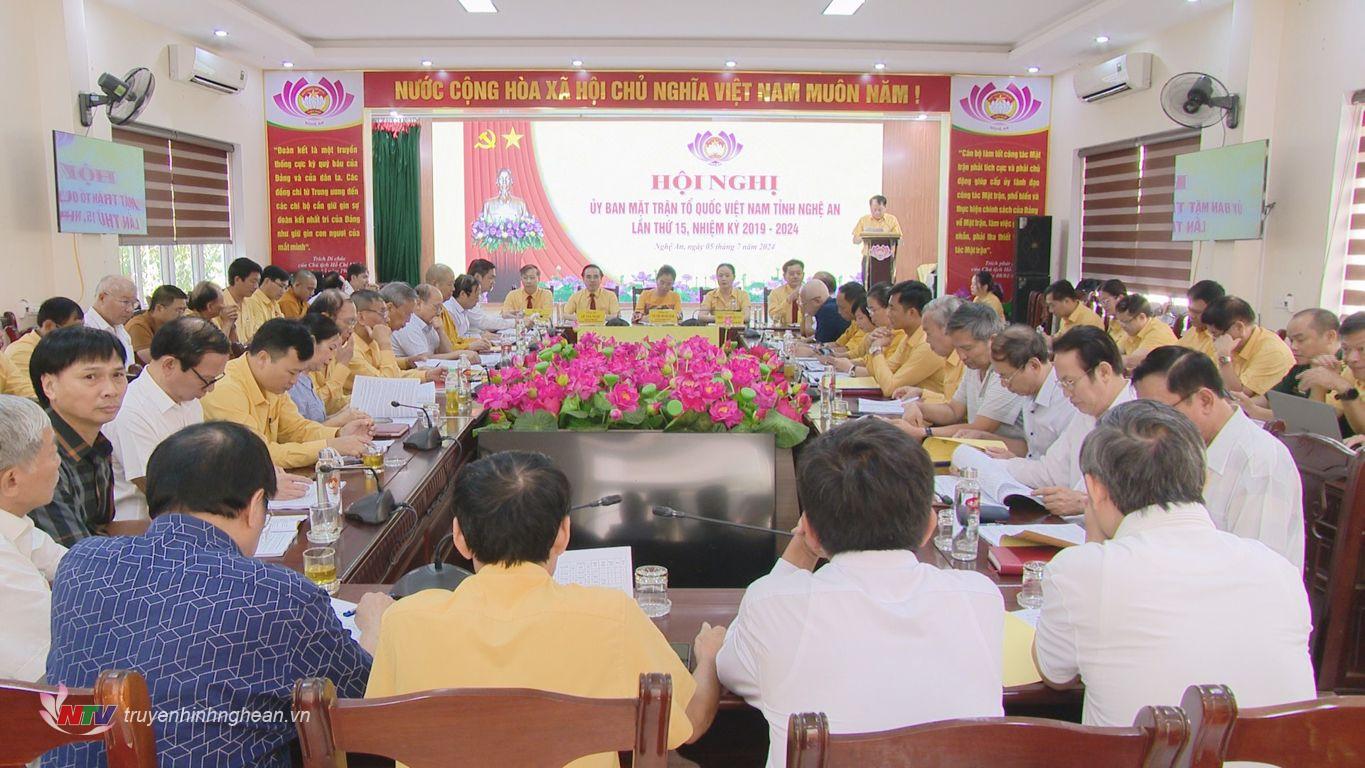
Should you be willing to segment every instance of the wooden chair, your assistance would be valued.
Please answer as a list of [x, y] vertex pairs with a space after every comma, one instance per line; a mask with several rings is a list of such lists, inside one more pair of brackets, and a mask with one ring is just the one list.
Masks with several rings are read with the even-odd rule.
[[1365, 610], [1365, 504], [1365, 455], [1357, 454], [1333, 440], [1312, 434], [1283, 434], [1282, 429], [1275, 435], [1289, 448], [1301, 475], [1305, 524], [1305, 556], [1304, 577], [1314, 624], [1311, 646], [1319, 690], [1350, 693], [1365, 692], [1365, 626], [1358, 618]]
[[431, 691], [372, 700], [337, 700], [334, 685], [325, 678], [303, 679], [294, 686], [294, 708], [305, 768], [345, 768], [347, 751], [393, 758], [412, 768], [433, 768], [450, 765], [457, 755], [463, 768], [501, 768], [505, 766], [558, 768], [580, 757], [605, 752], [631, 752], [636, 768], [664, 768], [667, 764], [667, 741], [672, 690], [668, 674], [641, 674], [638, 699], [592, 699], [525, 689], [471, 689]]
[[1100, 766], [1107, 768], [1159, 768], [1172, 766], [1189, 733], [1185, 716], [1177, 707], [1148, 705], [1139, 712], [1131, 728], [1097, 728], [1038, 718], [1016, 717], [948, 720], [876, 733], [830, 735], [824, 713], [793, 714], [789, 719], [787, 762], [788, 768], [864, 768], [957, 768], [961, 766], [989, 765], [993, 768], [1089, 768]]
[[1180, 768], [1219, 768], [1226, 761], [1255, 761], [1286, 767], [1343, 768], [1365, 765], [1365, 696], [1328, 696], [1313, 700], [1239, 711], [1232, 691], [1221, 685], [1189, 686], [1180, 703], [1190, 723], [1191, 736], [1177, 763]]
[[1028, 294], [1026, 307], [1029, 325], [1033, 327], [1042, 326], [1050, 329], [1051, 319], [1051, 314], [1047, 307], [1044, 291], [1032, 291]]
[[49, 750], [72, 743], [103, 741], [109, 768], [154, 768], [157, 764], [149, 695], [145, 681], [136, 671], [109, 670], [100, 674], [93, 689], [67, 689], [65, 698], [55, 704], [62, 711], [71, 712], [71, 707], [111, 705], [115, 708], [109, 721], [113, 727], [98, 733], [86, 735], [95, 725], [64, 725], [60, 717], [56, 718], [64, 731], [50, 725], [42, 718], [47, 709], [40, 696], [59, 696], [61, 689], [50, 686], [12, 681], [0, 681], [0, 720], [4, 725], [4, 734], [0, 741], [0, 768], [22, 768]]

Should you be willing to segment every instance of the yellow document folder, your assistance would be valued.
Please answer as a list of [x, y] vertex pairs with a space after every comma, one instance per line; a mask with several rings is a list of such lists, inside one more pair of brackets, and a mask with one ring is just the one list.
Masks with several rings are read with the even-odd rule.
[[1002, 441], [998, 440], [946, 437], [930, 437], [923, 441], [923, 446], [930, 456], [933, 462], [937, 464], [945, 464], [951, 462], [953, 453], [959, 445], [968, 445], [982, 449], [990, 447], [1007, 448], [1006, 444]]

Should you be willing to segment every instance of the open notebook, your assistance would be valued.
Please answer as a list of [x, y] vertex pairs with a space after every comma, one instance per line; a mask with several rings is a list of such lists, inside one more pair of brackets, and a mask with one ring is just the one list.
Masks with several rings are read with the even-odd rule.
[[[951, 456], [952, 465], [958, 469], [972, 468], [977, 470], [977, 479], [982, 489], [983, 503], [1009, 507], [1031, 504], [1038, 505], [1037, 499], [1032, 496], [1032, 490], [1009, 474], [1003, 461], [991, 458], [971, 445], [963, 444], [956, 447]], [[959, 477], [954, 476], [938, 475], [935, 479], [935, 491], [951, 497]]]

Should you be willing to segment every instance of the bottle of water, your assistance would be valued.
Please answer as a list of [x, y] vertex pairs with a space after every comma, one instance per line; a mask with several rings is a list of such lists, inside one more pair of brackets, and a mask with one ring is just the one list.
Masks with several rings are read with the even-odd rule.
[[949, 554], [952, 547], [956, 516], [955, 508], [951, 507], [946, 507], [936, 510], [936, 530], [933, 542], [936, 549], [945, 554]]
[[788, 330], [784, 332], [782, 340], [782, 354], [784, 358], [791, 358], [794, 344], [794, 336], [792, 331]]
[[447, 368], [444, 379], [445, 413], [447, 417], [456, 417], [460, 415], [461, 407], [461, 396], [459, 382], [459, 372], [453, 368]]
[[951, 557], [956, 560], [964, 562], [976, 561], [978, 553], [981, 494], [981, 489], [974, 469], [964, 469], [956, 487], [954, 498], [954, 510], [963, 527], [952, 542]]

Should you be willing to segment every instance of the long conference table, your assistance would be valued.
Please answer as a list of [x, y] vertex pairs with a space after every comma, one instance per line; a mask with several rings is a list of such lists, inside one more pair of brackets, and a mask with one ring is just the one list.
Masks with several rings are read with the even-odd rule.
[[[376, 478], [367, 472], [345, 472], [344, 508], [379, 489], [389, 490], [401, 507], [387, 523], [373, 525], [346, 519], [339, 541], [331, 545], [337, 550], [340, 587], [336, 597], [354, 602], [367, 592], [385, 591], [406, 572], [432, 560], [435, 544], [451, 529], [454, 513], [454, 478], [463, 464], [476, 456], [478, 446], [473, 432], [482, 423], [483, 411], [477, 404], [471, 416], [446, 418], [441, 426], [444, 442], [439, 450], [420, 452], [403, 447], [401, 437], [386, 450], [386, 461], [403, 460], [403, 467], [388, 468]], [[724, 691], [718, 721], [703, 739], [683, 751], [689, 758], [705, 765], [761, 765], [766, 742], [766, 728], [760, 728], [762, 717], [738, 697]], [[735, 619], [744, 590], [729, 588], [670, 588], [671, 612], [654, 622], [671, 643], [691, 643], [703, 623], [727, 626]], [[1078, 719], [1082, 697], [1080, 689], [1057, 690], [1038, 682], [1004, 689], [1004, 708], [1009, 715], [1036, 715]], [[942, 568], [969, 569], [984, 574], [1000, 587], [1008, 611], [1018, 609], [1019, 577], [1003, 577], [988, 564], [988, 544], [982, 539], [977, 560], [965, 564], [947, 557], [930, 544], [916, 551], [919, 560]], [[794, 526], [800, 513], [797, 497], [795, 451], [778, 451], [775, 525], [786, 530]], [[302, 552], [309, 547], [306, 519], [283, 556], [263, 560], [303, 572]], [[1013, 513], [1010, 523], [1062, 523], [1060, 519], [1043, 512]], [[146, 529], [146, 520], [110, 524], [110, 535], [135, 535]], [[454, 554], [446, 560], [469, 567]]]

